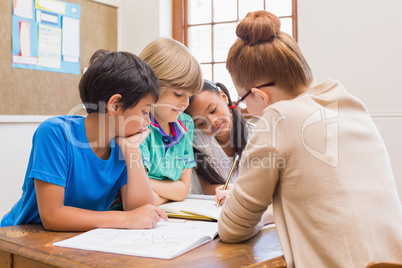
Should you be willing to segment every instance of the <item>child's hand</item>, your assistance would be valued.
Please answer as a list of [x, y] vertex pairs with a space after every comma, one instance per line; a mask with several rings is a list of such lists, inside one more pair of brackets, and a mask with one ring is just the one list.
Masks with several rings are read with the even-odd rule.
[[140, 145], [146, 138], [150, 133], [150, 129], [147, 128], [144, 132], [138, 133], [128, 137], [116, 137], [115, 142], [116, 140], [116, 142], [122, 150], [131, 149], [138, 149]]
[[233, 188], [233, 184], [228, 184], [226, 190], [223, 190], [224, 185], [222, 185], [216, 188], [215, 191], [216, 193], [214, 198], [215, 202], [218, 202], [218, 200], [221, 200], [219, 205], [223, 205], [225, 201], [227, 195], [229, 194], [230, 190], [231, 189]]
[[154, 228], [161, 219], [168, 220], [166, 213], [160, 208], [149, 204], [127, 212], [128, 218], [127, 216], [126, 228], [131, 229], [149, 229]]

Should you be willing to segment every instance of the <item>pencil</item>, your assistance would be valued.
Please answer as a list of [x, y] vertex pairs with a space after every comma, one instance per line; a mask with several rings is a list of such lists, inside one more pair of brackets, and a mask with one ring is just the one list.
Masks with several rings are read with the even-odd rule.
[[[225, 183], [222, 190], [226, 190], [231, 177], [235, 166], [239, 158], [239, 157], [238, 153], [235, 158], [232, 166]], [[221, 201], [221, 200], [220, 198], [217, 202], [217, 205], [219, 205]]]

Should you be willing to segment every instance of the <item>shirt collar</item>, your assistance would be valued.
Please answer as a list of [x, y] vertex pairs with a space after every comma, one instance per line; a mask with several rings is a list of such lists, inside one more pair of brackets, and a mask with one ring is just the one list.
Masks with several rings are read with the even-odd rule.
[[149, 117], [150, 115], [151, 125], [150, 123], [151, 128], [152, 128], [160, 133], [162, 137], [161, 137], [163, 142], [167, 148], [169, 148], [177, 144], [181, 139], [188, 131], [187, 129], [179, 119], [177, 121], [169, 123], [171, 134], [171, 136], [167, 135], [165, 131], [161, 128], [159, 124], [153, 115], [150, 112]]

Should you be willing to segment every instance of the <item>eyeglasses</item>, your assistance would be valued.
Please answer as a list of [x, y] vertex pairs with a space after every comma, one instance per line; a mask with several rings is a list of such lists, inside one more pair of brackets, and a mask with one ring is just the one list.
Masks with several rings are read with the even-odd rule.
[[[249, 91], [236, 102], [235, 105], [238, 106], [251, 94], [249, 93], [253, 93], [252, 92], [251, 88]], [[268, 83], [254, 87], [252, 88], [256, 88], [259, 89], [265, 87], [271, 86], [275, 86], [275, 82], [272, 82]]]

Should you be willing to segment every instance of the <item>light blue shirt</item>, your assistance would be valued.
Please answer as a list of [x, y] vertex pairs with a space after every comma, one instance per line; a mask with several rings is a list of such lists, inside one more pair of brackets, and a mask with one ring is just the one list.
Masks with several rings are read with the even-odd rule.
[[151, 123], [150, 127], [151, 132], [145, 140], [140, 146], [142, 154], [144, 166], [148, 169], [148, 174], [149, 178], [160, 180], [167, 179], [175, 181], [179, 180], [184, 169], [188, 169], [197, 165], [194, 160], [193, 145], [193, 132], [194, 124], [192, 118], [183, 112], [178, 118], [178, 120], [170, 124], [171, 136], [167, 135], [159, 125], [155, 118], [150, 113]]

